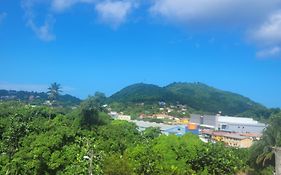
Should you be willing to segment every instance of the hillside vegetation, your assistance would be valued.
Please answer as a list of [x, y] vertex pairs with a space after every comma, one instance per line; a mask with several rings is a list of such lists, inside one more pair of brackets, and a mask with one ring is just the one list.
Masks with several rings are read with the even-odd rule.
[[[186, 105], [189, 113], [202, 113], [215, 114], [220, 111], [221, 111], [223, 115], [227, 115], [249, 117], [253, 117], [259, 119], [268, 119], [272, 113], [277, 113], [281, 109], [268, 109], [264, 106], [248, 98], [238, 94], [214, 88], [201, 83], [173, 83], [165, 87], [160, 87], [156, 85], [139, 83], [127, 87], [107, 98], [101, 93], [105, 101], [106, 101], [119, 110], [118, 111], [130, 113], [144, 113], [142, 112], [150, 113], [157, 112], [158, 106], [157, 107], [158, 102], [162, 101], [168, 104], [173, 105], [181, 104]], [[43, 92], [30, 92], [24, 91], [0, 90], [0, 101], [19, 101], [34, 105], [41, 105], [50, 99], [50, 94]], [[80, 99], [67, 94], [65, 95], [58, 94], [56, 98], [56, 105], [66, 107], [70, 107], [79, 105], [81, 101]], [[145, 105], [143, 107], [135, 104]]]
[[271, 112], [264, 106], [248, 98], [238, 94], [217, 89], [201, 83], [174, 83], [169, 85], [165, 87], [160, 87], [155, 85], [147, 84], [140, 83], [129, 86], [114, 94], [109, 98], [109, 102], [132, 103], [142, 103], [151, 104], [163, 101], [169, 104], [174, 104], [178, 103], [186, 105], [191, 108], [197, 111], [212, 113], [216, 113], [220, 111], [227, 115], [234, 115], [254, 117], [261, 118], [268, 118]]
[[[6, 90], [0, 90], [0, 100], [5, 101], [19, 101], [31, 104], [37, 105], [41, 105], [48, 100], [49, 100], [48, 95], [47, 93], [43, 92], [32, 92], [24, 91]], [[64, 94], [66, 95], [59, 95], [57, 100], [59, 105], [66, 106], [74, 106], [79, 105], [81, 101], [79, 98], [72, 96], [68, 94]]]
[[139, 83], [141, 84], [135, 84], [127, 87], [118, 92], [111, 96], [109, 100], [111, 101], [129, 103], [127, 102], [143, 103], [141, 102], [149, 103], [153, 103], [161, 101], [165, 101], [169, 102], [174, 103], [178, 100], [173, 93], [166, 89], [155, 85], [149, 84], [145, 84]]

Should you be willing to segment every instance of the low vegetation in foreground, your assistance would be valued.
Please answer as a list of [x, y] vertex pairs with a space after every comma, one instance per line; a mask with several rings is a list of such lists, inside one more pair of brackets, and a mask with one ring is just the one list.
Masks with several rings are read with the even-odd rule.
[[[82, 103], [79, 108], [67, 112], [60, 107], [44, 107], [40, 106], [36, 107], [16, 102], [2, 102], [0, 105], [0, 168], [0, 174], [41, 174], [86, 174], [91, 173], [96, 174], [121, 175], [144, 174], [142, 175], [184, 174], [188, 175], [193, 174], [227, 174], [232, 175], [238, 173], [246, 172], [254, 174], [268, 174], [272, 173], [271, 165], [274, 165], [274, 159], [265, 153], [268, 153], [272, 155], [270, 151], [266, 152], [262, 149], [266, 143], [258, 144], [254, 147], [254, 151], [243, 149], [237, 149], [226, 147], [221, 144], [203, 143], [197, 136], [190, 134], [180, 137], [172, 135], [168, 136], [162, 135], [158, 128], [150, 128], [140, 133], [134, 124], [124, 121], [111, 120], [101, 106], [97, 97], [92, 97]], [[261, 157], [262, 154], [267, 156]], [[256, 161], [258, 159], [264, 161]]]

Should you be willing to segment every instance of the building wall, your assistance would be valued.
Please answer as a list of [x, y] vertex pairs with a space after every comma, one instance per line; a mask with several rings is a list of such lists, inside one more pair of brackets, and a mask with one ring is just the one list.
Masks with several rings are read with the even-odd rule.
[[248, 138], [240, 139], [228, 137], [222, 136], [213, 136], [212, 139], [216, 141], [220, 141], [224, 143], [229, 146], [233, 147], [242, 148], [247, 148], [251, 147], [253, 142], [252, 139]]
[[263, 131], [266, 127], [266, 125], [258, 122], [250, 118], [232, 117], [221, 116], [213, 115], [204, 115], [203, 117], [200, 115], [195, 114], [191, 114], [190, 122], [195, 123], [202, 125], [207, 125], [212, 126], [216, 129], [220, 129], [220, 130], [236, 132], [243, 133], [249, 132], [250, 133], [262, 133]]
[[131, 117], [127, 115], [118, 115], [117, 119], [122, 120], [130, 121], [131, 119]]
[[248, 139], [245, 139], [241, 140], [240, 144], [240, 148], [247, 148], [251, 147], [253, 143], [252, 139], [246, 138]]
[[214, 126], [212, 127], [218, 128], [218, 116], [214, 115], [204, 115], [204, 116], [196, 114], [191, 114], [190, 122], [193, 123], [199, 124], [201, 125], [205, 125]]
[[[250, 125], [246, 124], [242, 124], [226, 123], [220, 123], [219, 129], [220, 128], [222, 130], [230, 131], [234, 132], [245, 133], [262, 133], [266, 126], [263, 124]], [[225, 125], [225, 128], [221, 126], [224, 125]]]

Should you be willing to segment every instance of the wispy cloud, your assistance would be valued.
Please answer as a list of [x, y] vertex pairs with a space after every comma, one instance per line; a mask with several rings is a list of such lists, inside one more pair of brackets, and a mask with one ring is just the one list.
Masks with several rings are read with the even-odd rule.
[[73, 6], [79, 3], [90, 4], [92, 4], [98, 1], [96, 0], [52, 0], [51, 5], [52, 9], [57, 12], [61, 12], [72, 7]]
[[[243, 31], [260, 50], [255, 54], [259, 57], [278, 55], [280, 51], [276, 48], [281, 48], [281, 20], [281, 0], [195, 0], [153, 0], [149, 3], [149, 14], [160, 19], [167, 21], [174, 24], [187, 26], [189, 28], [203, 27], [204, 30], [206, 27], [221, 30], [227, 30], [233, 27], [238, 27], [239, 31]], [[51, 41], [57, 39], [53, 30], [57, 13], [62, 13], [78, 4], [85, 4], [93, 6], [96, 12], [98, 17], [101, 22], [110, 26], [115, 29], [128, 21], [129, 16], [136, 9], [144, 3], [147, 8], [147, 2], [140, 0], [22, 0], [22, 4], [25, 14], [27, 26], [31, 28], [39, 38], [44, 41]], [[36, 6], [44, 5], [46, 15], [37, 15], [35, 12]], [[142, 14], [148, 11], [143, 9]], [[0, 23], [2, 15], [0, 15]]]
[[257, 56], [260, 57], [272, 57], [280, 54], [281, 50], [281, 11], [277, 11], [269, 16], [267, 20], [257, 27], [257, 29], [253, 30], [250, 31], [250, 39], [258, 44], [258, 46], [262, 48], [267, 48], [261, 50], [257, 52]]
[[[78, 4], [84, 4], [91, 5], [95, 6], [95, 9], [98, 14], [99, 20], [106, 24], [110, 25], [111, 27], [116, 28], [126, 21], [127, 18], [132, 9], [136, 7], [136, 0], [22, 0], [22, 7], [25, 13], [25, 17], [27, 26], [36, 34], [38, 38], [44, 41], [52, 41], [56, 39], [56, 36], [53, 31], [54, 26], [55, 22], [55, 17], [58, 13], [62, 13], [70, 9], [74, 6]], [[46, 14], [42, 14], [42, 12], [37, 12], [36, 10], [39, 6], [43, 7], [39, 10], [45, 9], [44, 10]]]
[[281, 11], [280, 11], [271, 15], [263, 24], [258, 27], [258, 29], [252, 31], [252, 37], [253, 39], [263, 43], [264, 44], [268, 45], [275, 44], [280, 44], [281, 42]]
[[27, 24], [35, 33], [38, 37], [40, 39], [44, 41], [51, 41], [56, 39], [56, 36], [52, 33], [54, 22], [55, 24], [55, 20], [52, 16], [48, 16], [43, 25], [37, 26], [34, 22], [34, 20], [30, 19], [28, 20]]
[[277, 9], [277, 5], [281, 4], [280, 0], [266, 0], [268, 1], [260, 0], [198, 0], [155, 0], [150, 10], [152, 14], [157, 15], [172, 21], [186, 24], [190, 24], [194, 25], [198, 24], [221, 24], [232, 23], [240, 25], [242, 23], [246, 24], [248, 22], [259, 21], [267, 15], [273, 11], [271, 10]]
[[277, 46], [270, 48], [261, 50], [256, 53], [258, 54], [256, 54], [258, 58], [270, 58], [275, 57], [279, 55], [280, 55], [281, 51], [281, 48], [278, 46]]
[[155, 0], [150, 9], [152, 15], [159, 17], [170, 22], [190, 27], [202, 27], [202, 26], [210, 28], [227, 30], [233, 27], [237, 27], [245, 32], [248, 36], [261, 50], [257, 52], [257, 57], [265, 57], [279, 54], [281, 46], [281, 11], [280, 13], [281, 5], [281, 0], [246, 0], [203, 0]]
[[107, 24], [108, 24], [114, 28], [116, 28], [126, 21], [128, 14], [131, 12], [135, 5], [133, 2], [134, 1], [103, 1], [105, 2], [101, 2], [96, 5], [96, 10], [98, 14], [101, 21]]
[[2, 12], [2, 14], [0, 11], [0, 25], [5, 18], [6, 18], [7, 14], [6, 12]]
[[38, 20], [36, 17], [38, 16], [34, 9], [35, 9], [35, 7], [39, 5], [44, 5], [42, 6], [48, 5], [48, 1], [38, 0], [23, 0], [22, 3], [22, 7], [25, 13], [26, 24], [37, 36], [37, 37], [43, 41], [51, 41], [56, 39], [55, 33], [54, 35], [53, 32], [53, 26], [55, 22], [55, 20], [52, 15], [53, 14], [47, 14], [43, 15], [44, 17], [44, 19], [39, 19], [44, 22], [40, 24], [37, 23], [37, 19]]

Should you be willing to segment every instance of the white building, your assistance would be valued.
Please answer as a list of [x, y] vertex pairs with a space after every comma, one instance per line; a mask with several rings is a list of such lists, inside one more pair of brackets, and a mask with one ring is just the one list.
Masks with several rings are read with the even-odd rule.
[[212, 115], [202, 115], [192, 114], [191, 117], [190, 122], [196, 123], [204, 127], [213, 128], [217, 130], [221, 130], [226, 131], [244, 133], [262, 133], [266, 126], [264, 123], [261, 123], [251, 118], [235, 117], [228, 116]]
[[122, 120], [131, 121], [131, 116], [127, 115], [118, 115], [117, 118], [118, 120]]

